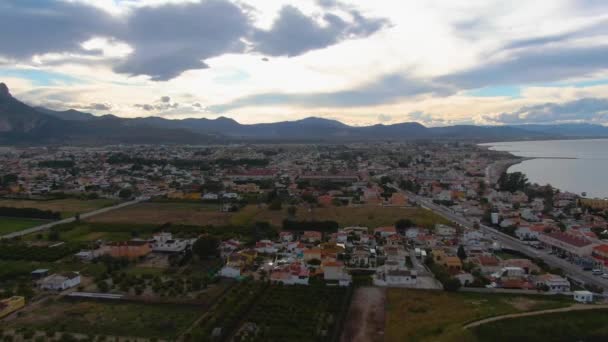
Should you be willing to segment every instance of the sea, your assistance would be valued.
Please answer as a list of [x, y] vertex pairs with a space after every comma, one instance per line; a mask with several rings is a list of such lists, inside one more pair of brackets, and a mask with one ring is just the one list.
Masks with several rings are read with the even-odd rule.
[[531, 183], [537, 183], [542, 185], [549, 184], [556, 188], [590, 198], [608, 198], [608, 139], [585, 139], [583, 140], [560, 140], [503, 142], [480, 144], [492, 150], [509, 152], [514, 155], [533, 159], [526, 160], [509, 168], [508, 172], [521, 172], [525, 174]]

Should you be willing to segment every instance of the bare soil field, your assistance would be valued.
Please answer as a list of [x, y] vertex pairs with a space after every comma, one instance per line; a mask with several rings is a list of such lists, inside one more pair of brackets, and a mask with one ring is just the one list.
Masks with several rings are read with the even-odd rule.
[[[169, 203], [142, 203], [99, 215], [90, 219], [91, 222], [122, 223], [138, 223], [161, 224], [167, 223], [191, 225], [246, 225], [258, 221], [265, 221], [279, 227], [283, 220], [288, 218], [287, 209], [275, 211], [253, 205], [249, 205], [235, 213], [228, 213], [220, 212], [216, 206], [189, 202], [179, 203], [171, 202]], [[371, 206], [353, 207], [327, 207], [310, 209], [303, 206], [298, 206], [295, 219], [302, 220], [336, 221], [341, 226], [366, 226], [372, 228], [380, 226], [393, 225], [398, 219], [410, 219], [420, 226], [432, 227], [435, 223], [447, 223], [444, 219], [425, 209]]]
[[357, 289], [353, 297], [346, 320], [343, 332], [341, 338], [341, 342], [384, 342], [385, 313], [386, 289], [377, 287], [363, 287]]

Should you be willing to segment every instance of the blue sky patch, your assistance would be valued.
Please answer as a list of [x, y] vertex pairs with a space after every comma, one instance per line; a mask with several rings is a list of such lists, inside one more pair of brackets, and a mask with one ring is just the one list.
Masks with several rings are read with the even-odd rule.
[[33, 69], [0, 69], [0, 78], [5, 77], [10, 77], [26, 79], [30, 81], [37, 86], [49, 86], [61, 84], [68, 84], [85, 83], [85, 82], [75, 77], [59, 73]]

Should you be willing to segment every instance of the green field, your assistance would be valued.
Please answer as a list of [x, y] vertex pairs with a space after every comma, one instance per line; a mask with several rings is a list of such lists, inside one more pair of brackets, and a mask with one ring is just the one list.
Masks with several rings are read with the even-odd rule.
[[65, 332], [93, 335], [120, 336], [171, 339], [175, 339], [188, 328], [204, 312], [201, 308], [188, 305], [121, 303], [113, 302], [56, 300], [49, 302], [37, 309], [5, 324], [5, 329], [16, 329], [23, 328], [36, 331]]
[[453, 293], [438, 291], [430, 291], [399, 289], [389, 289], [387, 293], [386, 336], [386, 341], [472, 341], [476, 340], [470, 331], [463, 329], [464, 325], [470, 322], [490, 317], [513, 313], [542, 310], [569, 306], [573, 303], [570, 298], [559, 296], [538, 296], [502, 294], [485, 294], [461, 292]]
[[29, 228], [43, 224], [49, 222], [45, 220], [32, 219], [22, 218], [14, 218], [0, 217], [0, 235], [8, 234], [14, 232]]
[[554, 313], [541, 315], [508, 319], [489, 323], [481, 325], [473, 329], [473, 334], [477, 341], [490, 341], [499, 342], [516, 341], [520, 342], [533, 341], [550, 341], [554, 342], [585, 341], [608, 341], [608, 309], [598, 310], [578, 311], [559, 313]]

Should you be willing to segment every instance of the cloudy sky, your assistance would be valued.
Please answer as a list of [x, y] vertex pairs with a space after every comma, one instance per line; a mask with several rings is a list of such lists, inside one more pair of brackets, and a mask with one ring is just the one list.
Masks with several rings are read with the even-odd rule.
[[415, 121], [432, 126], [466, 123], [493, 124], [584, 122], [608, 124], [608, 1], [602, 0], [460, 0], [376, 0], [370, 1], [294, 0], [0, 0], [0, 81], [7, 83], [14, 95], [28, 103], [56, 109], [74, 108], [100, 115], [110, 113], [123, 117], [156, 116], [171, 118], [228, 116], [244, 123], [270, 122], [314, 116], [336, 119], [354, 125]]

